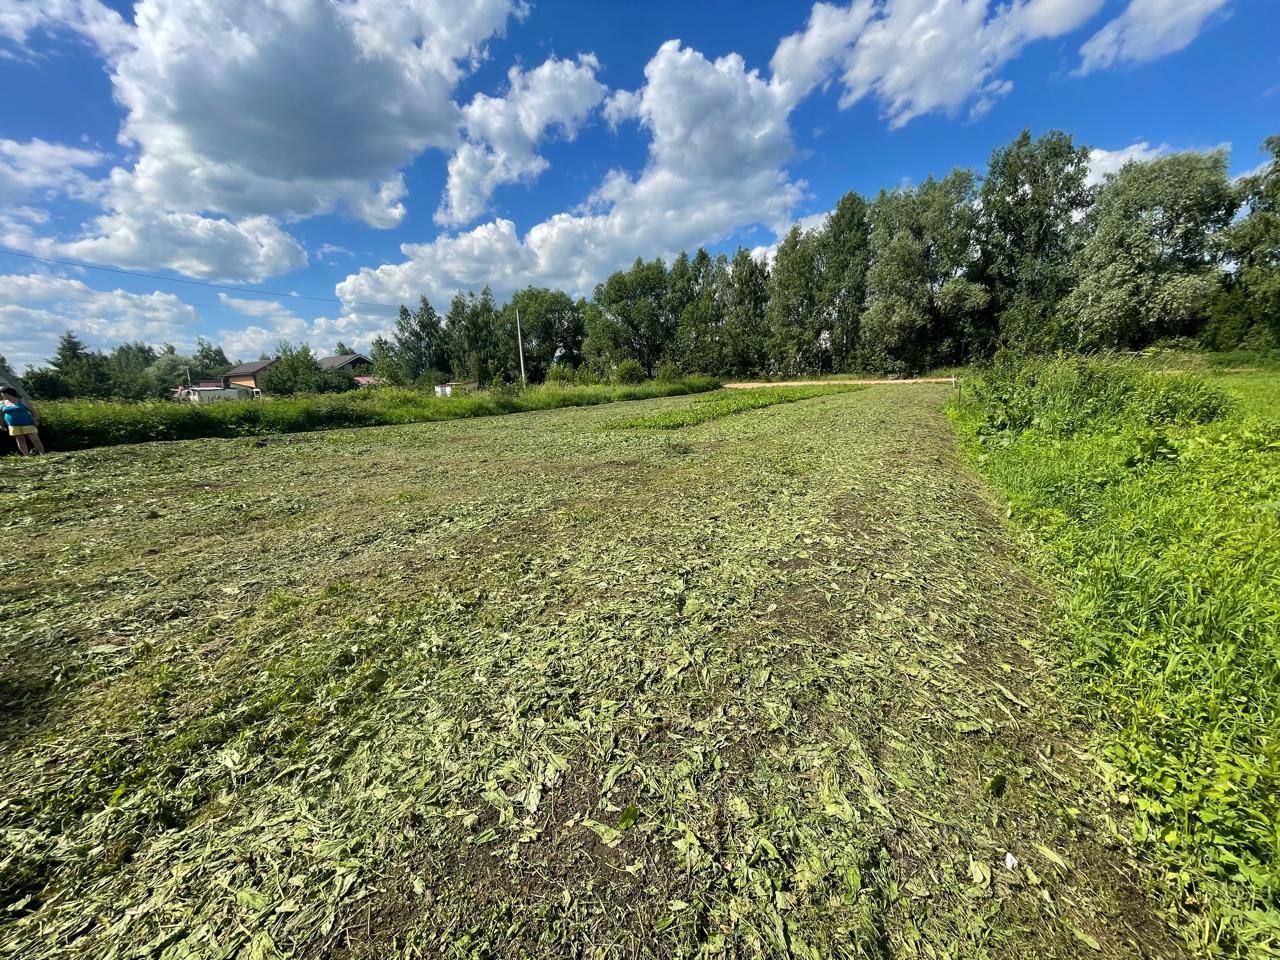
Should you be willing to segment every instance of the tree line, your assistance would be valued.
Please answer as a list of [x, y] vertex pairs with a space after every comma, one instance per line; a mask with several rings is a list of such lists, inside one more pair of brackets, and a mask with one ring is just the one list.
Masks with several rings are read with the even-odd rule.
[[1127, 165], [1098, 185], [1089, 184], [1089, 150], [1057, 130], [1035, 139], [1027, 132], [994, 151], [984, 177], [966, 169], [866, 198], [847, 192], [819, 229], [791, 228], [768, 265], [740, 247], [733, 256], [681, 253], [671, 264], [642, 258], [598, 284], [591, 299], [575, 301], [562, 291], [530, 287], [499, 308], [490, 293], [457, 295], [443, 321], [424, 296], [415, 312], [403, 308], [393, 337], [374, 344], [380, 371], [400, 383], [454, 375], [484, 382], [518, 376], [514, 309], [518, 306], [527, 364], [534, 380], [568, 367], [599, 378], [628, 365], [651, 377], [667, 370], [731, 376], [789, 376], [855, 370], [902, 374], [989, 357], [1001, 349], [1030, 353], [1142, 348], [1173, 337], [1195, 337], [1210, 349], [1268, 348], [1280, 341], [1280, 135], [1265, 142], [1271, 160], [1259, 173], [1231, 182], [1225, 151], [1178, 153]]
[[[1258, 173], [1231, 182], [1225, 152], [1185, 152], [1128, 164], [1096, 186], [1089, 183], [1089, 151], [1058, 130], [1033, 139], [1028, 131], [994, 150], [984, 176], [965, 169], [867, 197], [849, 191], [818, 229], [791, 228], [767, 263], [740, 247], [734, 254], [682, 253], [671, 262], [640, 259], [597, 285], [590, 300], [543, 287], [527, 287], [499, 306], [489, 289], [455, 295], [443, 318], [424, 295], [414, 309], [402, 306], [391, 336], [375, 340], [370, 355], [380, 381], [421, 387], [451, 379], [509, 383], [520, 379], [520, 340], [528, 379], [635, 379], [697, 372], [723, 376], [789, 376], [860, 370], [904, 375], [988, 357], [1001, 349], [1028, 353], [1141, 348], [1171, 337], [1194, 337], [1210, 349], [1268, 348], [1280, 343], [1280, 135], [1265, 140], [1270, 160]], [[202, 340], [190, 358], [134, 342], [96, 354], [67, 333], [47, 367], [28, 371], [23, 379], [33, 396], [155, 396], [184, 379], [218, 375], [230, 365], [220, 348]], [[277, 392], [322, 391], [351, 385], [320, 375], [308, 348], [281, 344]]]
[[[159, 349], [142, 342], [123, 343], [107, 351], [90, 350], [73, 331], [67, 331], [60, 338], [54, 354], [41, 368], [28, 367], [20, 379], [25, 389], [36, 399], [90, 398], [151, 399], [169, 396], [174, 387], [185, 382], [217, 378], [232, 366], [222, 348], [203, 338], [198, 338], [196, 350], [190, 355], [179, 354], [171, 343]], [[0, 366], [8, 366], [0, 356]]]

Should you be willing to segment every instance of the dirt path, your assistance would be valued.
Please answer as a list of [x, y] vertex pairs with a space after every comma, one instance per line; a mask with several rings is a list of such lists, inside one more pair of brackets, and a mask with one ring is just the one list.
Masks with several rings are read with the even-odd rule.
[[[1104, 827], [1110, 813], [1055, 686], [1046, 597], [1031, 583], [980, 483], [957, 456], [940, 386], [828, 395], [671, 431], [615, 430], [607, 407], [424, 426], [308, 434], [264, 447], [239, 441], [142, 446], [18, 464], [15, 498], [47, 522], [39, 539], [17, 522], [2, 532], [47, 579], [0, 592], [0, 657], [31, 703], [3, 729], [0, 882], [22, 908], [0, 923], [0, 952], [28, 959], [156, 954], [326, 958], [442, 957], [1027, 958], [1175, 958], [1183, 955]], [[216, 564], [189, 545], [237, 517], [237, 550]], [[163, 484], [180, 462], [183, 484]]]
[[725, 389], [749, 389], [765, 387], [817, 386], [836, 384], [867, 385], [945, 384], [954, 385], [958, 380], [953, 377], [943, 378], [868, 379], [848, 378], [844, 379], [740, 382], [724, 383]]

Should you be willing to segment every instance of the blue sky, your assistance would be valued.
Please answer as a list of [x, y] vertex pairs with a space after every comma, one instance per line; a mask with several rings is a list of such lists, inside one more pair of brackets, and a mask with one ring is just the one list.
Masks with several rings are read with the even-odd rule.
[[[17, 367], [42, 360], [69, 326], [96, 347], [134, 338], [189, 349], [199, 334], [223, 343], [232, 357], [253, 358], [285, 337], [327, 352], [338, 338], [362, 347], [394, 321], [393, 305], [427, 295], [443, 309], [454, 291], [491, 284], [499, 298], [530, 282], [579, 293], [631, 260], [695, 248], [767, 250], [794, 220], [816, 223], [849, 188], [869, 194], [963, 165], [982, 170], [992, 149], [1021, 131], [1063, 129], [1094, 150], [1094, 175], [1170, 150], [1230, 147], [1233, 174], [1259, 165], [1261, 139], [1280, 130], [1280, 4], [1266, 0], [855, 0], [851, 4], [705, 3], [604, 4], [563, 0], [293, 0], [288, 4], [226, 0], [33, 0], [0, 0], [0, 248], [157, 276], [157, 280], [0, 254], [0, 351]], [[263, 289], [321, 299], [267, 298]]]

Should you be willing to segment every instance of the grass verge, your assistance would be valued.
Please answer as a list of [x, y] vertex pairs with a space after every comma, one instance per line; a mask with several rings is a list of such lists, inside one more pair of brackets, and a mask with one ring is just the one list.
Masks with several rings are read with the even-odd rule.
[[390, 425], [449, 420], [691, 394], [719, 389], [719, 382], [709, 377], [693, 376], [670, 382], [651, 381], [637, 385], [543, 386], [521, 389], [485, 391], [445, 399], [417, 390], [387, 387], [341, 393], [198, 405], [170, 402], [58, 401], [39, 404], [41, 435], [52, 450], [70, 450], [129, 443], [302, 432], [337, 428]]
[[[1151, 373], [1132, 361], [1060, 359], [998, 366], [967, 382], [965, 399], [952, 410], [979, 468], [1009, 500], [1012, 514], [1036, 534], [1067, 589], [1064, 623], [1080, 693], [1101, 734], [1103, 766], [1117, 796], [1132, 809], [1136, 837], [1155, 853], [1174, 897], [1171, 907], [1190, 939], [1211, 954], [1270, 958], [1280, 946], [1280, 512], [1280, 423], [1244, 412], [1219, 389], [1192, 376]], [[1250, 384], [1257, 398], [1277, 389], [1274, 374], [1269, 385]]]

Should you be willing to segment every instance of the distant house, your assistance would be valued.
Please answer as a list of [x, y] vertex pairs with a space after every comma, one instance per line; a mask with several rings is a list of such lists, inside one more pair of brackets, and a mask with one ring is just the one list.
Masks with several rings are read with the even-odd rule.
[[252, 390], [261, 388], [260, 377], [265, 370], [276, 362], [273, 358], [237, 365], [223, 374], [222, 383], [223, 388], [240, 387]]
[[373, 366], [373, 361], [363, 354], [354, 353], [335, 356], [318, 358], [316, 362], [322, 370], [335, 370], [353, 374]]
[[474, 381], [452, 381], [450, 382], [436, 385], [435, 392], [437, 397], [450, 397], [456, 394], [460, 395], [472, 392], [478, 389], [478, 382]]

